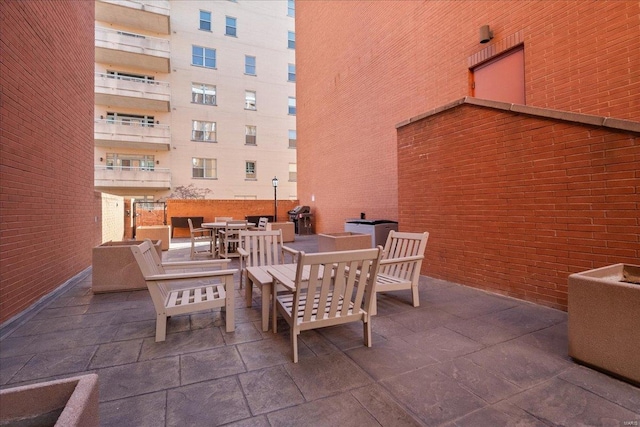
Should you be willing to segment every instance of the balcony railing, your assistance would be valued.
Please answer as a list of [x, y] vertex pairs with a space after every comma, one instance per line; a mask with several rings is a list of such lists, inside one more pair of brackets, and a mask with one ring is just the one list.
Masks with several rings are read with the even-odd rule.
[[95, 73], [95, 102], [99, 105], [109, 105], [115, 107], [135, 108], [166, 112], [170, 111], [170, 86], [168, 82], [101, 73]]
[[98, 0], [95, 5], [95, 16], [97, 21], [109, 22], [131, 28], [136, 28], [147, 31], [168, 35], [170, 32], [170, 5], [168, 0]]
[[158, 167], [149, 168], [96, 165], [94, 173], [94, 185], [96, 189], [130, 189], [134, 188], [145, 189], [171, 189], [171, 173], [169, 168], [156, 168]]
[[168, 73], [170, 69], [170, 43], [168, 39], [159, 38], [122, 30], [116, 30], [108, 28], [95, 26], [95, 50], [96, 62], [113, 64], [140, 68], [160, 72]]
[[170, 126], [156, 123], [144, 123], [115, 119], [98, 119], [94, 119], [94, 138], [96, 146], [105, 146], [129, 148], [160, 150], [169, 150], [171, 141]]
[[99, 0], [100, 2], [126, 7], [133, 9], [146, 11], [152, 13], [160, 14], [169, 16], [170, 10], [170, 6], [168, 0]]

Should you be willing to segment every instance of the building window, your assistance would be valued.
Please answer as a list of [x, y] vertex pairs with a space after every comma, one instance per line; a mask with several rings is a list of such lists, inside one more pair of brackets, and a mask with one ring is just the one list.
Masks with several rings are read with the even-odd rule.
[[237, 23], [236, 18], [227, 16], [226, 19], [226, 28], [225, 33], [226, 35], [236, 37], [237, 35]]
[[288, 114], [291, 115], [296, 115], [296, 98], [294, 97], [289, 97], [288, 100]]
[[294, 0], [288, 0], [287, 5], [287, 15], [291, 17], [295, 17], [295, 4]]
[[256, 179], [257, 175], [256, 174], [256, 162], [254, 161], [246, 161], [245, 164], [245, 171], [246, 179]]
[[208, 68], [216, 68], [216, 50], [202, 47], [198, 46], [192, 46], [192, 65], [198, 66], [202, 66]]
[[296, 182], [297, 180], [297, 164], [295, 163], [289, 163], [289, 181], [292, 182]]
[[256, 57], [254, 56], [245, 55], [245, 74], [250, 75], [256, 75]]
[[217, 105], [216, 94], [216, 86], [203, 84], [199, 83], [192, 83], [192, 103], [195, 103], [209, 105]]
[[192, 123], [192, 135], [191, 139], [195, 141], [216, 142], [216, 122], [197, 121], [193, 120]]
[[250, 125], [246, 125], [245, 128], [245, 144], [250, 145], [256, 145], [257, 141], [256, 143], [257, 130], [256, 126]]
[[245, 91], [245, 109], [248, 110], [256, 110], [256, 92], [254, 91]]
[[200, 178], [217, 179], [217, 159], [197, 158], [192, 158], [192, 178]]
[[288, 32], [288, 48], [291, 49], [295, 49], [295, 32], [289, 31]]
[[289, 148], [296, 148], [297, 144], [297, 131], [295, 130], [290, 130], [288, 131], [289, 135]]
[[294, 82], [296, 81], [296, 77], [295, 64], [288, 64], [288, 81], [290, 82]]
[[200, 30], [211, 31], [211, 12], [201, 10], [200, 13], [199, 28]]

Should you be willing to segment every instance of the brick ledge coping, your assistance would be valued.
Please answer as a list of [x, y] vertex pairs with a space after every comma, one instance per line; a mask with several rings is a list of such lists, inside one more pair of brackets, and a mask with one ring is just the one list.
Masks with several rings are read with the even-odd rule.
[[533, 116], [553, 119], [582, 124], [609, 128], [615, 130], [623, 131], [640, 134], [640, 122], [585, 114], [552, 109], [515, 104], [489, 100], [472, 97], [465, 97], [460, 99], [416, 116], [410, 118], [397, 124], [396, 129], [400, 128], [420, 120], [440, 113], [464, 104], [486, 107], [495, 109]]

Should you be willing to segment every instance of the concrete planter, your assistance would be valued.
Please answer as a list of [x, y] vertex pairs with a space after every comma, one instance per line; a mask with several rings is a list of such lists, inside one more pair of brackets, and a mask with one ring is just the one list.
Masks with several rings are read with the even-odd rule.
[[[130, 245], [139, 245], [143, 241], [110, 241], [93, 248], [92, 255], [92, 291], [95, 293], [114, 292], [147, 289], [146, 283], [138, 265], [130, 249]], [[152, 241], [161, 260], [162, 258], [162, 252], [160, 240], [156, 240]]]
[[636, 384], [640, 384], [640, 353], [639, 349], [640, 337], [640, 265], [616, 264], [600, 268], [570, 275], [568, 279], [568, 320], [569, 356], [581, 363], [606, 372]]
[[274, 223], [269, 222], [267, 225], [267, 230], [271, 231], [272, 230], [282, 230], [283, 241], [284, 243], [291, 242], [295, 241], [294, 222], [272, 222]]
[[154, 226], [138, 226], [136, 229], [135, 236], [136, 240], [142, 241], [146, 239], [157, 240], [161, 240], [161, 244], [162, 250], [168, 250], [170, 245], [170, 239], [171, 231], [170, 226], [166, 225], [156, 225]]
[[94, 374], [80, 376], [8, 389], [0, 390], [0, 426], [44, 426], [95, 427], [99, 426], [98, 401], [98, 375]]
[[371, 235], [349, 232], [336, 233], [318, 234], [318, 251], [321, 252], [342, 251], [360, 249], [366, 249], [371, 248]]

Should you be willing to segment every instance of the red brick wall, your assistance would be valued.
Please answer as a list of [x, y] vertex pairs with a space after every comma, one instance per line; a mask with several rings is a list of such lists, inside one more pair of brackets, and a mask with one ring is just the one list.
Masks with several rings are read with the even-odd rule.
[[9, 319], [91, 265], [91, 248], [100, 241], [100, 195], [93, 190], [93, 117], [94, 3], [90, 1], [4, 1], [0, 3], [2, 21], [0, 79], [2, 85], [0, 167], [0, 323]]
[[[171, 217], [204, 216], [204, 222], [213, 222], [216, 217], [225, 216], [229, 216], [235, 219], [243, 219], [247, 216], [256, 216], [261, 215], [270, 216], [274, 215], [274, 200], [193, 200], [189, 199], [185, 200], [172, 199], [167, 201], [167, 224], [171, 225]], [[288, 221], [288, 217], [287, 212], [299, 204], [297, 201], [283, 200], [278, 200], [278, 221]], [[174, 232], [174, 237], [189, 237], [188, 230], [176, 229]]]
[[469, 105], [462, 105], [402, 127], [398, 131], [399, 188], [399, 219], [403, 231], [430, 231], [423, 274], [508, 295], [560, 309], [567, 309], [567, 276], [572, 273], [620, 262], [639, 264], [640, 253], [640, 139], [638, 135], [595, 127], [539, 118]]
[[[640, 1], [589, 1], [377, 1], [373, 2], [298, 0], [296, 4], [296, 27], [298, 196], [301, 203], [314, 207], [319, 233], [342, 230], [344, 220], [366, 212], [368, 218], [398, 219], [398, 166], [395, 124], [470, 94], [469, 58], [502, 43], [519, 33], [524, 44], [526, 101], [528, 105], [640, 121], [640, 36]], [[495, 37], [489, 44], [479, 44], [479, 27], [490, 24]]]

